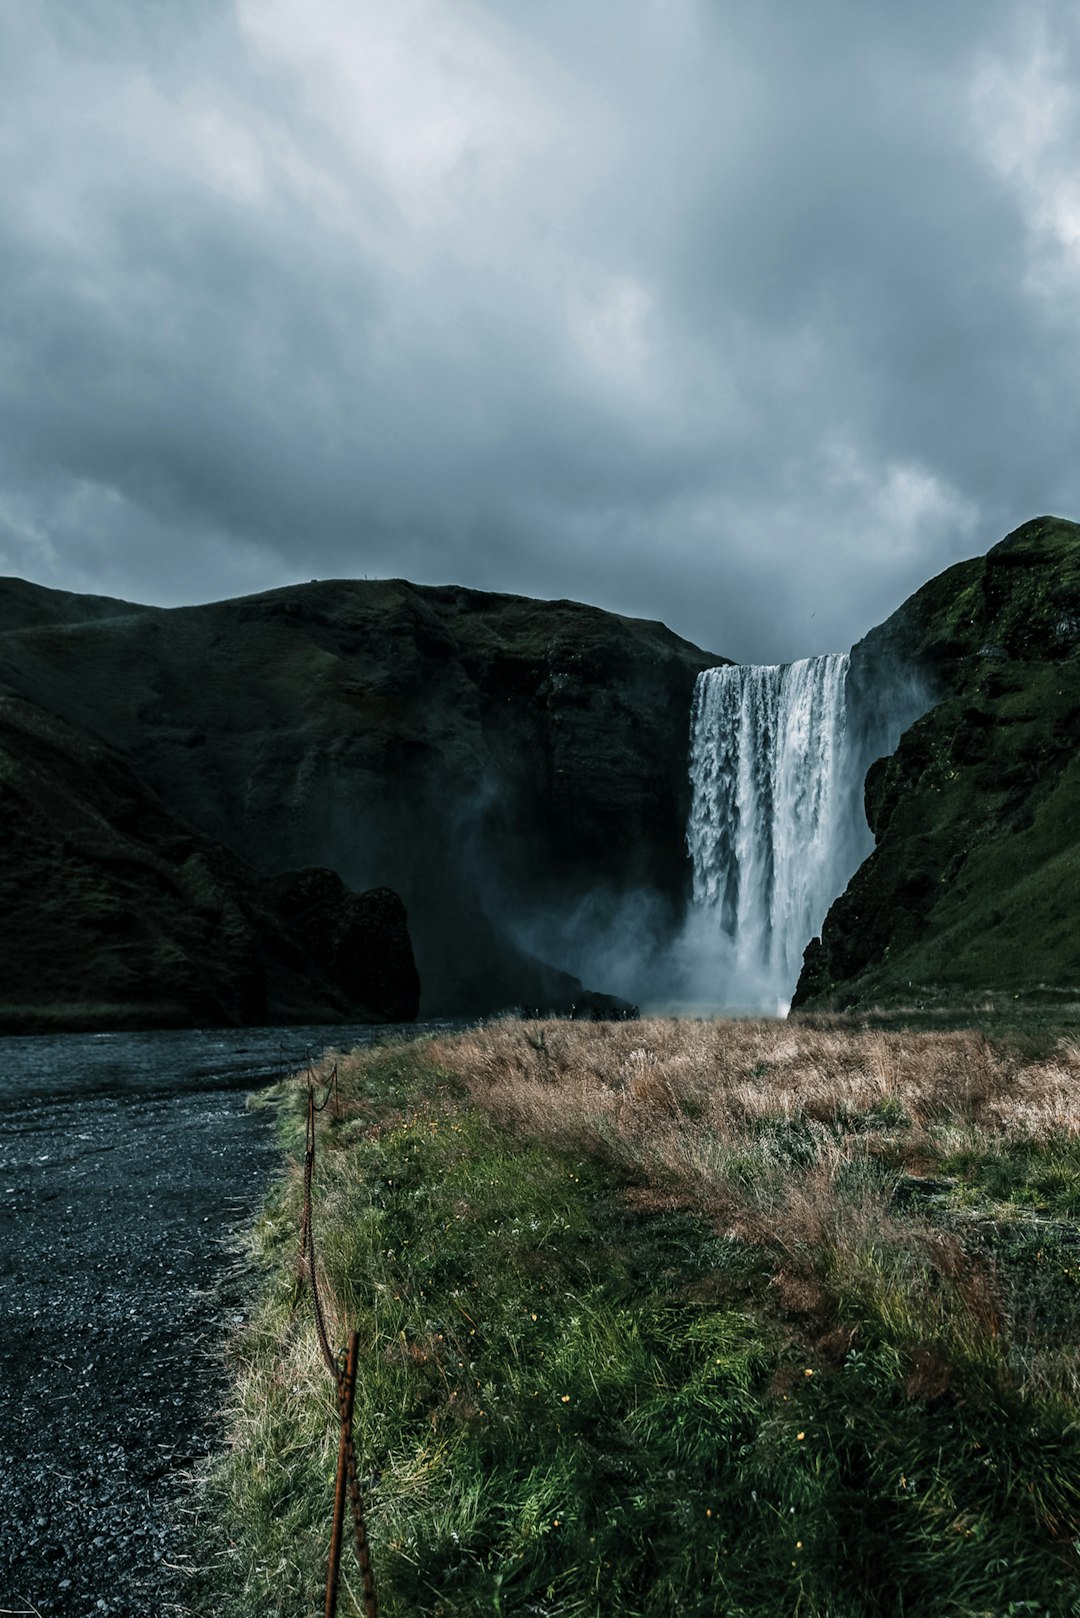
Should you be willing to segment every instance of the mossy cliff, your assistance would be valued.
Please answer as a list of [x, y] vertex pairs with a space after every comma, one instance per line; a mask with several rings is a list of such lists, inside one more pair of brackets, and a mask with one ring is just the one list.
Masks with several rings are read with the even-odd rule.
[[912, 680], [925, 686], [924, 703], [936, 704], [904, 732], [896, 751], [871, 766], [865, 785], [866, 811], [877, 847], [829, 912], [821, 937], [808, 948], [796, 1005], [963, 1002], [974, 997], [1075, 999], [1080, 993], [1080, 525], [1045, 516], [1023, 525], [982, 557], [951, 568], [921, 589], [852, 651], [852, 683], [867, 707]]

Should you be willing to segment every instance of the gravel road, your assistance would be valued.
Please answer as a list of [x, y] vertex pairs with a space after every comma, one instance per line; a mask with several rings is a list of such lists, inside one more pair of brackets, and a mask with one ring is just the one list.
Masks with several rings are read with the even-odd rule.
[[392, 1029], [305, 1029], [46, 1037], [0, 1040], [0, 1610], [25, 1614], [164, 1618], [208, 1612], [190, 1605], [190, 1551], [184, 1529], [192, 1469], [221, 1441], [215, 1413], [225, 1389], [222, 1349], [229, 1328], [242, 1318], [245, 1279], [236, 1257], [237, 1230], [251, 1215], [278, 1159], [267, 1116], [245, 1111], [245, 1092], [277, 1075], [283, 1039], [288, 1056], [387, 1036]]

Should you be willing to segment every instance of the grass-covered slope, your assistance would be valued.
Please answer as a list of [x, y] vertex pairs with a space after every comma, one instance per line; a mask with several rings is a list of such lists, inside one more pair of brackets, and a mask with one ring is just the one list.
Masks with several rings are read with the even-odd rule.
[[[463, 1618], [492, 1613], [568, 1618], [738, 1618], [979, 1618], [1080, 1612], [1080, 1112], [1080, 1054], [1070, 1041], [1027, 1061], [975, 1034], [854, 1033], [838, 1025], [646, 1023], [636, 1025], [504, 1024], [464, 1035], [357, 1054], [341, 1061], [342, 1103], [319, 1118], [314, 1224], [337, 1340], [354, 1324], [362, 1337], [356, 1440], [368, 1487], [374, 1563], [384, 1618]], [[205, 1610], [304, 1618], [316, 1607], [325, 1564], [336, 1442], [333, 1399], [296, 1269], [304, 1090], [292, 1081], [275, 1093], [293, 1164], [256, 1231], [265, 1276], [261, 1305], [237, 1342], [233, 1450], [212, 1484], [210, 1508], [222, 1519]], [[347, 1558], [341, 1612], [359, 1613], [358, 1579]]]
[[809, 950], [795, 1002], [808, 1005], [1046, 997], [1063, 1001], [1080, 997], [1080, 612], [1080, 525], [1046, 517], [1025, 525], [982, 558], [956, 566], [934, 580], [855, 649], [855, 677], [868, 689], [898, 668], [918, 671], [939, 703], [904, 734], [896, 753], [875, 765], [866, 780], [866, 805], [877, 848], [830, 911], [821, 938]]

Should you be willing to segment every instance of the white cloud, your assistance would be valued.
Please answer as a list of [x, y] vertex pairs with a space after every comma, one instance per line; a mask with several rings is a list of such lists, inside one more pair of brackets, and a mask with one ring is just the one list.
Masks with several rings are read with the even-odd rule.
[[391, 8], [374, 0], [312, 0], [300, 11], [286, 0], [240, 0], [238, 14], [244, 37], [263, 70], [299, 93], [290, 102], [332, 168], [372, 183], [389, 202], [420, 252], [448, 248], [447, 236], [466, 224], [486, 242], [524, 211], [536, 215], [562, 206], [578, 192], [584, 175], [574, 172], [574, 128], [590, 110], [581, 106], [572, 77], [547, 61], [524, 57], [513, 37], [468, 3], [448, 5], [442, 0], [403, 0]]
[[1080, 280], [1080, 93], [1076, 78], [1078, 40], [1076, 26], [1057, 6], [1046, 4], [1031, 9], [1004, 50], [981, 52], [970, 90], [974, 129], [985, 158], [1017, 196], [1028, 232], [1028, 286], [1035, 294], [1053, 301], [1076, 299]]
[[910, 462], [869, 463], [852, 441], [827, 442], [823, 450], [819, 499], [824, 504], [837, 500], [848, 512], [846, 526], [840, 532], [844, 560], [851, 565], [869, 545], [885, 553], [893, 563], [926, 565], [944, 538], [956, 536], [965, 541], [973, 532], [978, 516], [978, 505], [926, 467]]

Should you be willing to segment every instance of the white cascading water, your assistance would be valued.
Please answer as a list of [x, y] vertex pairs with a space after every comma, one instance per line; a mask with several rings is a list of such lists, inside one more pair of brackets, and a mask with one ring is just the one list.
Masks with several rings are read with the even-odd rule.
[[868, 851], [872, 842], [861, 808], [861, 773], [848, 737], [845, 696], [848, 655], [831, 654], [780, 666], [727, 666], [703, 672], [696, 684], [692, 717], [690, 766], [693, 794], [687, 839], [693, 865], [692, 928], [707, 961], [709, 999], [726, 1009], [785, 1013], [797, 982], [806, 945], [820, 930], [828, 909]]

